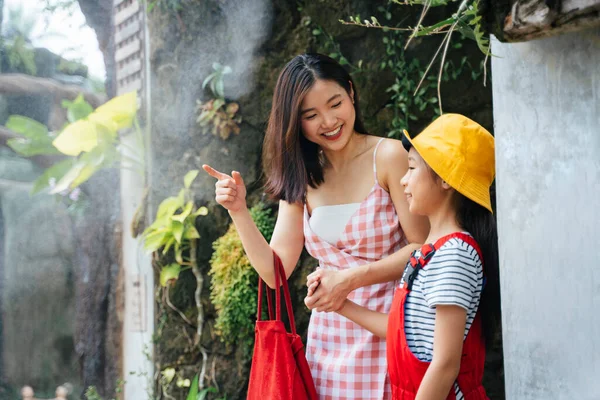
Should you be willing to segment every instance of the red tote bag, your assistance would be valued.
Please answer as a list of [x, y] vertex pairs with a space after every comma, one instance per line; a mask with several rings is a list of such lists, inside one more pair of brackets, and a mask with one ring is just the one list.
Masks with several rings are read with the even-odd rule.
[[[304, 347], [300, 337], [296, 332], [295, 323], [289, 290], [283, 266], [279, 257], [273, 252], [274, 262], [276, 303], [275, 304], [275, 320], [273, 318], [270, 289], [266, 287], [270, 320], [261, 320], [262, 315], [261, 311], [264, 280], [259, 277], [258, 304], [257, 320], [255, 328], [255, 342], [250, 375], [247, 400], [317, 400], [317, 394], [307, 361], [305, 356]], [[281, 318], [280, 286], [283, 290], [287, 311], [290, 323], [291, 333], [288, 333]]]

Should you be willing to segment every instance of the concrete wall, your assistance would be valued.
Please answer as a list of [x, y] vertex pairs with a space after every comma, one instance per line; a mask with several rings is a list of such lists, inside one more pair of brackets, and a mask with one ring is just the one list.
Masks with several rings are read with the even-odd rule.
[[518, 400], [559, 399], [600, 399], [600, 253], [600, 30], [591, 30], [520, 44], [507, 44], [493, 41], [492, 52], [497, 56], [492, 59], [494, 112], [496, 143], [498, 220], [502, 295], [506, 398]]

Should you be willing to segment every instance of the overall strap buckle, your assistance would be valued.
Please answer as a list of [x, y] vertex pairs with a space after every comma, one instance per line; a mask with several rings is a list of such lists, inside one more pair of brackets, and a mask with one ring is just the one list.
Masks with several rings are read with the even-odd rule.
[[402, 278], [404, 282], [403, 286], [406, 290], [411, 291], [415, 280], [418, 274], [420, 269], [423, 268], [434, 254], [436, 250], [434, 246], [430, 244], [424, 244], [421, 249], [421, 256], [418, 260], [415, 256], [416, 251], [413, 251], [406, 267]]

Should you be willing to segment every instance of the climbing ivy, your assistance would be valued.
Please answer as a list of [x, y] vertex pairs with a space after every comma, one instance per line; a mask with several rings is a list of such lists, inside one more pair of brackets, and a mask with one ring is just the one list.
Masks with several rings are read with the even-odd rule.
[[[442, 35], [443, 38], [438, 48], [417, 84], [414, 92], [415, 96], [420, 92], [424, 81], [437, 58], [441, 57], [440, 66], [437, 79], [437, 101], [439, 106], [438, 113], [442, 113], [442, 106], [440, 86], [447, 76], [447, 70], [450, 64], [446, 57], [452, 41], [453, 32], [461, 33], [462, 37], [474, 40], [485, 57], [482, 64], [484, 76], [484, 85], [486, 74], [485, 65], [490, 54], [489, 37], [484, 31], [481, 23], [480, 0], [390, 0], [394, 4], [413, 6], [418, 5], [423, 7], [419, 19], [414, 27], [382, 25], [377, 17], [373, 16], [368, 19], [362, 20], [360, 15], [350, 16], [348, 21], [340, 20], [341, 24], [359, 26], [369, 28], [379, 28], [386, 32], [409, 33], [402, 42], [405, 50], [415, 37]], [[435, 7], [450, 6], [454, 3], [460, 3], [456, 11], [446, 18], [434, 24], [426, 26], [422, 24], [428, 12]], [[392, 14], [389, 10], [379, 6], [379, 11], [385, 12], [385, 20], [391, 20]], [[433, 86], [425, 84], [425, 93]], [[462, 61], [459, 70], [467, 63]], [[421, 102], [418, 107], [424, 107]], [[454, 48], [461, 48], [453, 45]]]
[[[379, 27], [383, 30], [382, 40], [385, 50], [375, 66], [365, 66], [362, 59], [353, 64], [343, 53], [341, 47], [334, 36], [321, 26], [316, 23], [308, 16], [304, 16], [304, 25], [311, 30], [320, 51], [326, 53], [348, 69], [354, 79], [358, 81], [367, 75], [378, 74], [385, 71], [391, 72], [393, 76], [393, 83], [385, 90], [389, 97], [385, 107], [390, 109], [392, 114], [388, 136], [395, 138], [401, 137], [403, 129], [409, 129], [411, 122], [424, 118], [434, 118], [441, 113], [441, 107], [438, 107], [439, 84], [443, 82], [456, 81], [468, 68], [471, 72], [471, 77], [476, 80], [481, 74], [481, 68], [474, 68], [464, 55], [457, 64], [452, 59], [445, 62], [439, 77], [433, 76], [426, 76], [428, 69], [419, 59], [408, 53], [406, 45], [413, 35], [412, 29], [402, 28], [400, 23], [393, 26], [393, 15], [389, 6], [385, 7], [381, 6], [376, 9], [387, 25], [381, 25], [377, 17], [360, 22], [360, 16], [350, 17], [351, 22], [340, 21], [347, 25], [356, 25], [368, 27]], [[457, 49], [461, 48], [467, 37], [461, 31], [459, 36], [452, 41], [452, 48]]]

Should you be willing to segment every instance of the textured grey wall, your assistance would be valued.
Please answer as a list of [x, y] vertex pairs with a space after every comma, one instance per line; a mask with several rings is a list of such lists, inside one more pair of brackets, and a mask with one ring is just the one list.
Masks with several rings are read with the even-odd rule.
[[600, 30], [591, 30], [520, 44], [505, 44], [494, 40], [492, 50], [495, 55], [492, 62], [497, 174], [497, 197], [502, 295], [506, 398], [510, 400], [567, 399], [600, 399], [600, 273]]

